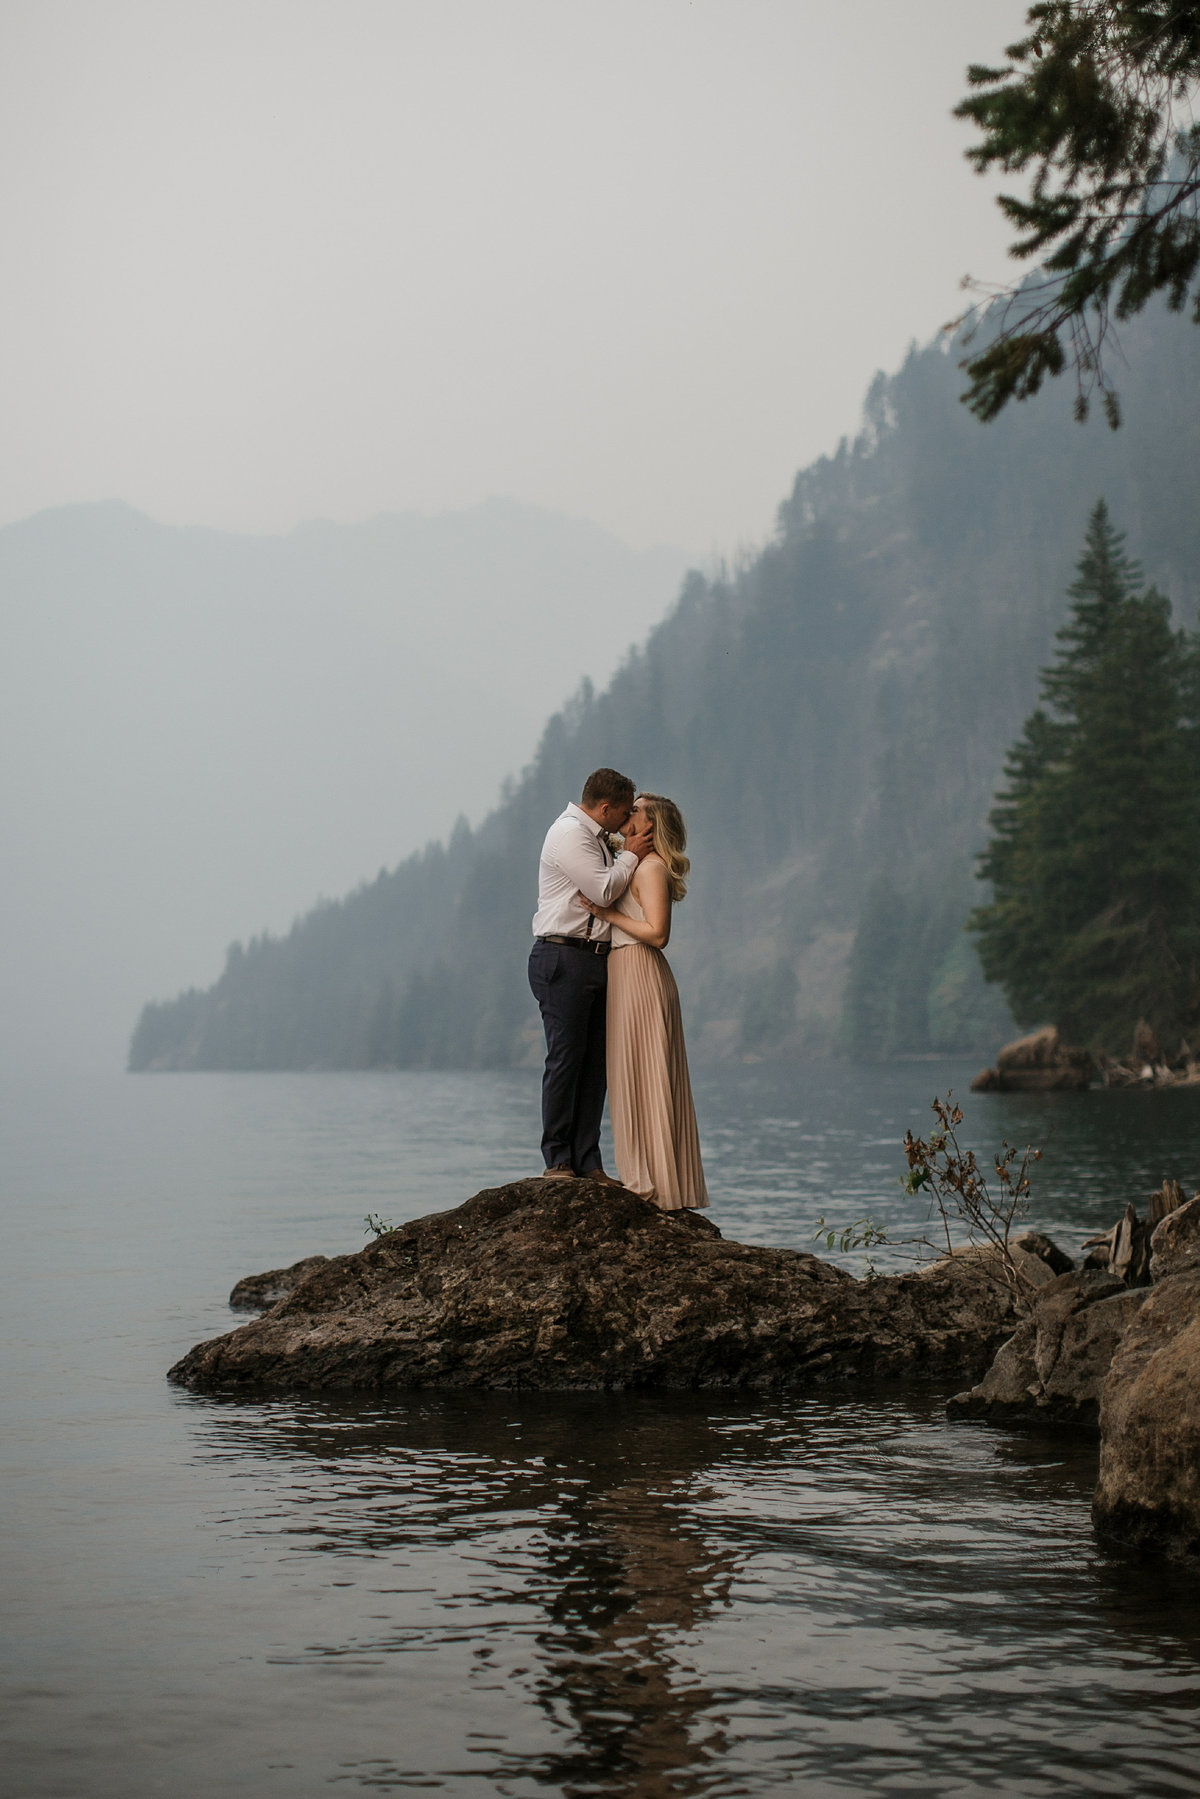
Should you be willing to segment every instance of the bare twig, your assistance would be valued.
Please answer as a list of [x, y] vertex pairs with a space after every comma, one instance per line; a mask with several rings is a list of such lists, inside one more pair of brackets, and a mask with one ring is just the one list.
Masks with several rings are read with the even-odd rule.
[[1036, 1288], [1016, 1260], [1011, 1239], [1015, 1221], [1028, 1213], [1029, 1165], [1040, 1160], [1042, 1151], [1026, 1146], [1022, 1151], [1006, 1143], [993, 1160], [997, 1190], [993, 1192], [979, 1167], [974, 1150], [963, 1150], [956, 1134], [964, 1115], [949, 1092], [944, 1100], [936, 1097], [931, 1104], [938, 1124], [927, 1141], [907, 1130], [904, 1144], [909, 1170], [905, 1185], [909, 1194], [929, 1193], [931, 1219], [936, 1211], [947, 1254], [955, 1253], [952, 1225], [965, 1226], [969, 1244], [978, 1248], [980, 1239], [994, 1252], [992, 1263], [998, 1277], [1020, 1311], [1029, 1311]]

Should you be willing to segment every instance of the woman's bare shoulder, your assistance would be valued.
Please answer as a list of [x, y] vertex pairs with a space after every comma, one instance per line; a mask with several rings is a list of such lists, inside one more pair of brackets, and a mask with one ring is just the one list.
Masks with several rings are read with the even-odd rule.
[[668, 885], [666, 864], [656, 852], [651, 852], [643, 858], [635, 872], [631, 885], [635, 892], [646, 889], [647, 885], [664, 886]]

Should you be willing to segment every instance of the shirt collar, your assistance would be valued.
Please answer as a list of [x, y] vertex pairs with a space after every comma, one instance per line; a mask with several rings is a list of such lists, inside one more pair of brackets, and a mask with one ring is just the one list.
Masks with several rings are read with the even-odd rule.
[[599, 838], [603, 830], [602, 826], [579, 806], [573, 802], [569, 802], [566, 810], [568, 815], [573, 817], [584, 825], [595, 836]]

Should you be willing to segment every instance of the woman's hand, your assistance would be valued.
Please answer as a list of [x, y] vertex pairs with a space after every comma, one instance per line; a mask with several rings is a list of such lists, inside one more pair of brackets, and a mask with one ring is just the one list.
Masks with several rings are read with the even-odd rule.
[[577, 892], [577, 899], [584, 909], [599, 921], [611, 923], [616, 915], [616, 909], [611, 907], [605, 907], [594, 902], [582, 892]]

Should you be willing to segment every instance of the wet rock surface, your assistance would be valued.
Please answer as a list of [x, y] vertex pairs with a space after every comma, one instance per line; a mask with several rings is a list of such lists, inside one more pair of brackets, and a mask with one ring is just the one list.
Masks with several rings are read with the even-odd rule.
[[483, 1191], [457, 1209], [411, 1222], [351, 1255], [320, 1262], [262, 1317], [194, 1349], [169, 1371], [172, 1381], [197, 1391], [249, 1390], [479, 1388], [578, 1390], [793, 1388], [857, 1376], [976, 1379], [1017, 1322], [1012, 1302], [976, 1263], [956, 1260], [918, 1273], [861, 1281], [805, 1252], [744, 1245], [728, 1240], [699, 1212], [666, 1212], [628, 1192], [585, 1180], [556, 1183], [535, 1179]]

